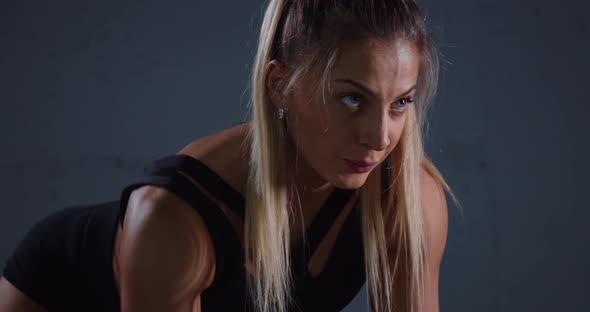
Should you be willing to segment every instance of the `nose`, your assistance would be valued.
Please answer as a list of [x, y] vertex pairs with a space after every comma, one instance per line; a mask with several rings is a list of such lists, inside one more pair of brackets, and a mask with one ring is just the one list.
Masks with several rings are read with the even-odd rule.
[[388, 132], [388, 112], [386, 112], [375, 110], [371, 115], [367, 115], [361, 122], [360, 129], [360, 143], [370, 150], [382, 151], [385, 150], [390, 143]]

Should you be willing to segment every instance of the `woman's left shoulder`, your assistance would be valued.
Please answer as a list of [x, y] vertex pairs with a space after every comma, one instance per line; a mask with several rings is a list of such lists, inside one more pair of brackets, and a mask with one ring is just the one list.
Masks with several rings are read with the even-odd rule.
[[447, 214], [447, 206], [445, 193], [442, 185], [426, 168], [421, 169], [420, 180], [421, 195], [422, 205], [426, 213], [431, 214]]
[[421, 200], [426, 232], [427, 247], [431, 256], [431, 261], [436, 263], [436, 266], [440, 265], [440, 261], [442, 257], [446, 243], [448, 228], [448, 210], [446, 198], [444, 190], [442, 186], [426, 169], [422, 169], [420, 177], [421, 191]]

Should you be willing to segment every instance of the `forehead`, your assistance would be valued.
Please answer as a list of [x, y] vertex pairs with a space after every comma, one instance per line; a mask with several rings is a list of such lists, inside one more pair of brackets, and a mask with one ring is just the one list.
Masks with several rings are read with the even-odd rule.
[[420, 65], [420, 55], [418, 51], [412, 43], [406, 40], [397, 40], [393, 42], [387, 43], [369, 40], [353, 41], [342, 46], [340, 54], [332, 70], [332, 79], [347, 78], [358, 80], [373, 86], [376, 89], [381, 89], [385, 90], [410, 87], [416, 83]]

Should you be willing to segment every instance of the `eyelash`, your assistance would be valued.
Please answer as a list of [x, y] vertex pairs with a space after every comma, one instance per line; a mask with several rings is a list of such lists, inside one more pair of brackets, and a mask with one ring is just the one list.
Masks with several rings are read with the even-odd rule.
[[[414, 102], [416, 100], [412, 97], [403, 97], [405, 98], [401, 98], [398, 100], [394, 102], [396, 103], [400, 103], [401, 101], [405, 101], [405, 105], [404, 106], [401, 110], [397, 109], [393, 109], [398, 113], [402, 113], [405, 111], [405, 107], [409, 104]], [[358, 102], [362, 102], [362, 96], [355, 94], [347, 94], [349, 95], [340, 96], [338, 99], [342, 102], [344, 98], [350, 97], [354, 97], [358, 99]], [[354, 110], [358, 109], [358, 105], [360, 105], [360, 103], [355, 107], [354, 108], [348, 107], [348, 105], [343, 103], [343, 104], [349, 108]]]

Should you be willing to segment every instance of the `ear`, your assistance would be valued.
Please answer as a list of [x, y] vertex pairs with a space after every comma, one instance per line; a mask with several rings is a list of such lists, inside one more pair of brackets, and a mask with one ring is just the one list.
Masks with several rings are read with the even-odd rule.
[[285, 65], [278, 60], [274, 59], [269, 62], [266, 68], [265, 83], [265, 88], [268, 95], [271, 101], [276, 108], [284, 108], [284, 98], [285, 96], [284, 91], [284, 87], [287, 80], [287, 70]]

